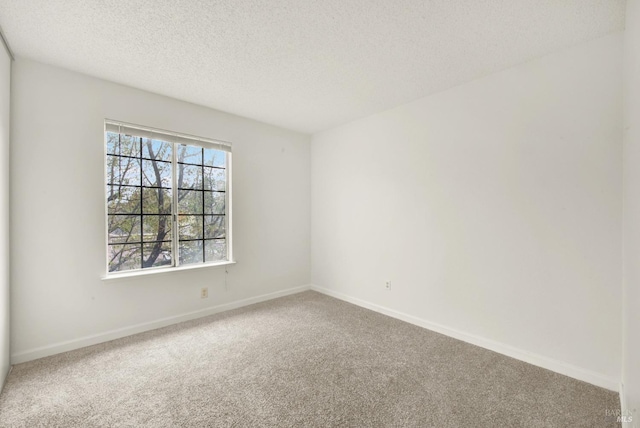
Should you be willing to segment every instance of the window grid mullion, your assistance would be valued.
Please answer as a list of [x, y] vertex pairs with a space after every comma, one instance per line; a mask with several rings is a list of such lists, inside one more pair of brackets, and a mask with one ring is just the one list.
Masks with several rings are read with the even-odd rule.
[[172, 197], [173, 201], [172, 208], [172, 221], [173, 227], [172, 232], [173, 238], [172, 240], [173, 266], [179, 266], [179, 242], [178, 219], [178, 197], [177, 168], [177, 154], [178, 144], [173, 142], [172, 147], [172, 188], [173, 186]]
[[144, 269], [144, 246], [142, 242], [144, 239], [144, 216], [143, 212], [144, 196], [142, 187], [143, 181], [143, 172], [141, 156], [142, 156], [142, 138], [139, 138], [139, 151], [140, 173], [140, 229], [141, 241], [140, 245], [141, 263], [141, 269]]
[[205, 199], [204, 194], [205, 196], [204, 189], [205, 185], [204, 184], [205, 180], [204, 159], [204, 148], [201, 148], [201, 155], [202, 163], [201, 167], [202, 175], [201, 190], [202, 212], [202, 253], [202, 262], [205, 263], [206, 261], [204, 236], [205, 238], [205, 218], [204, 214], [205, 208]]
[[171, 190], [171, 187], [159, 186], [153, 186], [141, 185], [143, 186], [125, 184], [117, 183], [107, 183], [107, 187], [108, 186], [129, 187], [134, 188], [157, 189]]
[[169, 161], [161, 159], [153, 159], [141, 156], [134, 156], [118, 154], [111, 153], [107, 153], [107, 156], [112, 156], [131, 159], [137, 159], [146, 160], [165, 163], [171, 163], [171, 161]]

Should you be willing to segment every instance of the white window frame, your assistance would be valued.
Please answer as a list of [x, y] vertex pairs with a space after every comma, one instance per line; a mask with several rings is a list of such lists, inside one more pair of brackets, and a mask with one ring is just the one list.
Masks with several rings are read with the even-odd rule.
[[[214, 140], [182, 133], [128, 123], [116, 120], [105, 119], [103, 134], [104, 160], [104, 177], [103, 182], [105, 195], [104, 199], [105, 227], [105, 274], [102, 279], [110, 279], [187, 270], [217, 266], [225, 266], [236, 263], [233, 256], [232, 199], [232, 143], [220, 140]], [[172, 253], [171, 265], [133, 269], [123, 271], [109, 272], [109, 230], [108, 193], [107, 186], [108, 180], [107, 159], [107, 132], [113, 132], [140, 137], [161, 140], [172, 144], [172, 187], [171, 220], [172, 226], [171, 249]], [[179, 237], [177, 205], [178, 192], [177, 185], [177, 147], [182, 144], [225, 151], [225, 232], [226, 260], [180, 265], [179, 256]]]

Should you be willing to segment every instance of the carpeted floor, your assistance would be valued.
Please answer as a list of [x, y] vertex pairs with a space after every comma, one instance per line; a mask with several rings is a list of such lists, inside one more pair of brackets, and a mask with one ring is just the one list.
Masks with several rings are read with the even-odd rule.
[[347, 427], [597, 427], [618, 426], [605, 412], [620, 410], [617, 394], [385, 316], [311, 291], [14, 366], [0, 400], [0, 426], [23, 427]]

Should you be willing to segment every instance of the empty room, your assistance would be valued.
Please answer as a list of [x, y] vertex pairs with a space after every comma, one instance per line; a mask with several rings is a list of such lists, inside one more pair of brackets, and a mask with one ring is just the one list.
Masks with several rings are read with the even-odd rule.
[[342, 1], [246, 0], [0, 0], [0, 427], [478, 427], [640, 427], [640, 0], [346, 0]]

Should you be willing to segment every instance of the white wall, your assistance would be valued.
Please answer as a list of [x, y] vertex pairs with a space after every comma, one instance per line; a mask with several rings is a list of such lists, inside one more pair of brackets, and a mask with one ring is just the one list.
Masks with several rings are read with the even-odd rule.
[[624, 386], [624, 396], [626, 408], [631, 414], [636, 426], [640, 428], [640, 266], [638, 262], [640, 258], [640, 0], [629, 0], [627, 4], [626, 26], [624, 42], [625, 68], [624, 108], [625, 112], [624, 153], [624, 235], [624, 286], [623, 369], [622, 381]]
[[9, 171], [10, 139], [10, 89], [11, 59], [4, 47], [0, 45], [0, 390], [10, 367], [10, 259], [9, 236], [10, 232], [9, 223], [9, 181], [10, 175]]
[[[621, 363], [621, 297], [622, 35], [615, 34], [548, 56], [313, 136], [311, 153], [312, 175], [312, 283], [330, 290], [489, 341], [534, 355], [532, 360], [568, 365], [568, 372], [605, 387], [617, 389]], [[390, 292], [383, 288], [386, 279], [393, 281]]]
[[[308, 284], [310, 272], [309, 247], [310, 190], [309, 163], [309, 137], [258, 122], [18, 58], [13, 68], [11, 207], [13, 239], [11, 244], [13, 277], [12, 292], [12, 352], [14, 363], [131, 332], [127, 327]], [[230, 267], [226, 288], [224, 268], [209, 268], [101, 282], [105, 273], [103, 120], [113, 119], [233, 142], [234, 253], [238, 263]], [[209, 299], [200, 299], [200, 289], [209, 286]], [[89, 337], [118, 329], [125, 329], [106, 336]]]

